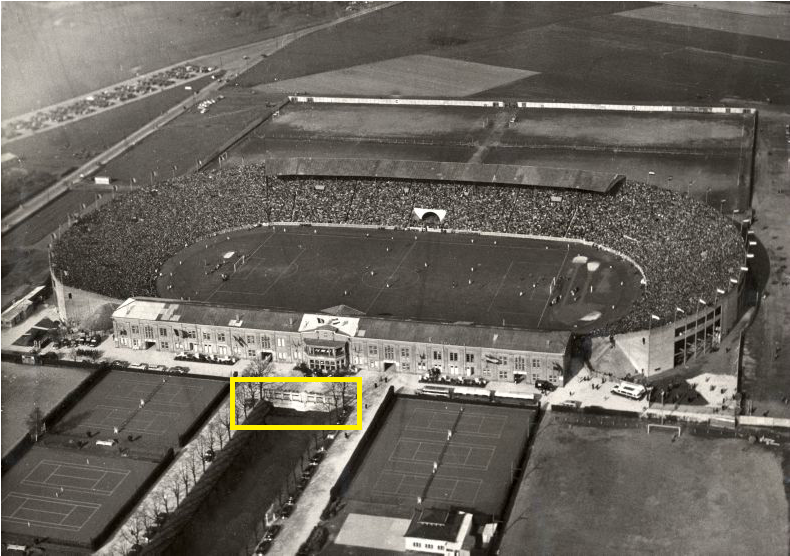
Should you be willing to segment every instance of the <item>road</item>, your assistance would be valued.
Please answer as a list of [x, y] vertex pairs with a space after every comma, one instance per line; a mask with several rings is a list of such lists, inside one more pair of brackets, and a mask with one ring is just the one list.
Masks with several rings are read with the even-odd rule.
[[[107, 150], [92, 159], [45, 190], [27, 201], [4, 218], [0, 228], [3, 233], [22, 222], [29, 216], [66, 191], [67, 187], [82, 175], [88, 175], [95, 171], [103, 164], [123, 153], [128, 147], [132, 146], [174, 119], [190, 105], [206, 98], [218, 90], [224, 83], [218, 80], [205, 87], [199, 94], [180, 103]], [[369, 8], [355, 12], [339, 19], [251, 44], [233, 48], [191, 60], [187, 60], [169, 67], [190, 63], [200, 65], [216, 67], [220, 70], [224, 70], [229, 78], [244, 72], [262, 56], [268, 56], [294, 41], [307, 35], [339, 24], [345, 21], [397, 4], [399, 2], [390, 2], [375, 5]], [[50, 106], [41, 110], [50, 110]]]

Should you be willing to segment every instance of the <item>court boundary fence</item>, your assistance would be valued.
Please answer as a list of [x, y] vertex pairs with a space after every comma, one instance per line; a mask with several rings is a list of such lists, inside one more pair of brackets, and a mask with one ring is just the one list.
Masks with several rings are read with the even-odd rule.
[[[84, 379], [56, 405], [42, 417], [43, 423], [47, 430], [51, 429], [53, 425], [75, 406], [78, 401], [97, 383], [107, 375], [110, 370], [109, 365], [100, 365], [96, 370]], [[28, 432], [2, 459], [2, 471], [3, 475], [9, 470], [36, 444]], [[2, 360], [9, 360], [4, 352]], [[83, 364], [78, 366], [87, 366]]]
[[337, 481], [330, 490], [330, 500], [324, 512], [334, 505], [339, 498], [346, 494], [352, 479], [358, 470], [364, 458], [378, 433], [382, 427], [396, 399], [394, 386], [389, 386], [384, 398], [380, 404], [368, 427], [339, 475]]

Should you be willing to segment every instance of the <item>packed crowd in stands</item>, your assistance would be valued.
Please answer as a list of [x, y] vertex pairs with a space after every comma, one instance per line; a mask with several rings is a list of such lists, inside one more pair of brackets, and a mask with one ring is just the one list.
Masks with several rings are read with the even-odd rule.
[[28, 117], [15, 119], [2, 128], [2, 135], [4, 139], [9, 139], [59, 123], [92, 113], [107, 107], [124, 102], [170, 87], [180, 81], [191, 79], [202, 73], [209, 73], [213, 69], [205, 66], [180, 65], [149, 76], [142, 77], [134, 81], [121, 84], [90, 96], [83, 97], [70, 103], [38, 111]]
[[218, 232], [270, 222], [339, 223], [402, 227], [422, 225], [413, 214], [414, 207], [447, 210], [442, 226], [447, 229], [500, 232], [584, 239], [628, 255], [644, 269], [647, 284], [628, 315], [598, 331], [606, 334], [646, 328], [653, 313], [666, 322], [674, 320], [676, 306], [692, 314], [699, 298], [713, 300], [718, 288], [727, 289], [744, 261], [743, 243], [737, 228], [717, 211], [682, 194], [630, 181], [608, 194], [571, 190], [369, 178], [337, 178], [267, 177], [262, 165], [245, 166], [185, 176], [117, 198], [103, 209], [82, 218], [63, 235], [53, 250], [54, 267], [66, 284], [117, 298], [157, 295], [155, 281], [164, 262], [185, 247]]

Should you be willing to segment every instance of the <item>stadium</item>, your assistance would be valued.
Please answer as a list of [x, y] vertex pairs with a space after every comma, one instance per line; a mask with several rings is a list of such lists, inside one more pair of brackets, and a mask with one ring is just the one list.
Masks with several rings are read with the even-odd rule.
[[[271, 356], [283, 363], [306, 362], [325, 348], [327, 356], [309, 361], [318, 365], [356, 365], [418, 373], [434, 367], [447, 372], [508, 381], [539, 368], [533, 377], [562, 381], [558, 369], [567, 370], [573, 337], [591, 336], [616, 341], [635, 369], [648, 375], [665, 370], [715, 346], [737, 321], [747, 259], [742, 224], [689, 196], [615, 174], [520, 165], [382, 159], [290, 157], [224, 167], [180, 177], [120, 197], [74, 223], [52, 246], [51, 273], [61, 314], [77, 321], [108, 305], [114, 310], [115, 340], [120, 346], [255, 357]], [[320, 331], [321, 315], [356, 319], [351, 331], [329, 324]]]

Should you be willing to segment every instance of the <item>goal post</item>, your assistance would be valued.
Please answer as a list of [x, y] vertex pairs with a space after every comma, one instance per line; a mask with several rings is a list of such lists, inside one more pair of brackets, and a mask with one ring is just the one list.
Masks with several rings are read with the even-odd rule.
[[681, 435], [681, 426], [677, 425], [672, 425], [651, 423], [647, 425], [647, 432], [649, 435], [651, 431], [651, 427], [655, 428], [661, 431], [675, 431], [678, 437], [682, 436]]

